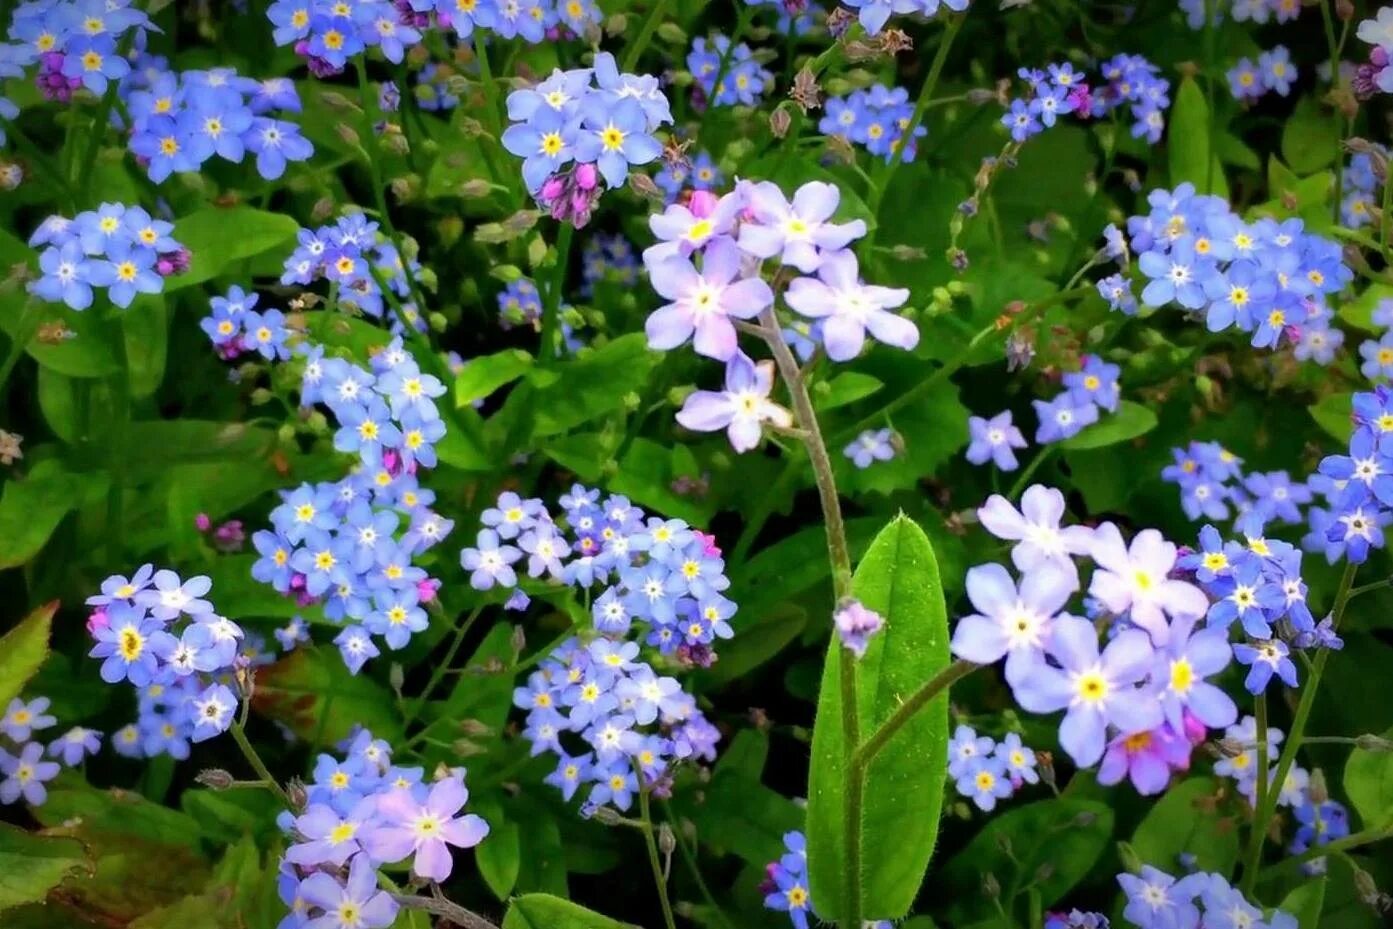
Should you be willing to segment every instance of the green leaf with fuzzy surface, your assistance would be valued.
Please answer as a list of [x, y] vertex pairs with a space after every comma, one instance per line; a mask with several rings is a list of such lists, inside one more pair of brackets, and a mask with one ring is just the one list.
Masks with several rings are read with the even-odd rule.
[[[1366, 829], [1374, 829], [1393, 825], [1393, 752], [1376, 752], [1357, 747], [1351, 754], [1345, 768], [1343, 781], [1346, 793]], [[1383, 733], [1383, 738], [1393, 740], [1393, 728]]]
[[[875, 731], [912, 693], [949, 665], [947, 615], [935, 554], [929, 539], [918, 525], [901, 514], [880, 532], [858, 567], [853, 582], [854, 595], [886, 622], [857, 666], [857, 696], [862, 740]], [[936, 842], [945, 781], [948, 695], [946, 691], [904, 726], [867, 769], [860, 828], [862, 858], [859, 876], [863, 918], [896, 919], [907, 913], [917, 894]], [[807, 823], [811, 891], [823, 915], [839, 915], [846, 899], [846, 849], [843, 819], [847, 770], [851, 751], [842, 734], [841, 663], [852, 658], [834, 636], [825, 662], [813, 739]]]
[[28, 681], [36, 674], [48, 655], [52, 618], [59, 604], [56, 600], [33, 611], [15, 627], [0, 638], [0, 707], [7, 706], [14, 697], [18, 696]]
[[624, 929], [624, 924], [554, 896], [543, 894], [529, 894], [514, 898], [502, 923], [502, 929]]

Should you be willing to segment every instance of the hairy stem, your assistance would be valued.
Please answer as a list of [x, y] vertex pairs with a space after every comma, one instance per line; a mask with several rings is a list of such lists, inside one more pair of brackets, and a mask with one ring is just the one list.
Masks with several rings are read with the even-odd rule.
[[667, 929], [676, 929], [675, 919], [668, 894], [667, 879], [662, 864], [655, 837], [650, 805], [650, 790], [644, 783], [644, 776], [641, 768], [635, 762], [635, 771], [640, 787], [639, 797], [642, 828], [650, 865], [657, 890]]
[[391, 893], [392, 898], [403, 908], [422, 911], [442, 918], [464, 929], [497, 929], [496, 925], [488, 920], [442, 897], [428, 897], [396, 893]]
[[247, 738], [242, 720], [233, 720], [230, 730], [234, 740], [247, 761], [267, 788], [273, 792], [288, 809], [291, 805], [290, 799], [279, 783], [274, 777]]
[[556, 246], [556, 263], [551, 280], [544, 296], [539, 362], [542, 368], [548, 367], [557, 354], [556, 340], [559, 330], [559, 315], [565, 278], [568, 267], [574, 227], [570, 222], [563, 221], [560, 225]]
[[642, 54], [646, 49], [656, 29], [662, 20], [670, 0], [655, 0], [653, 6], [645, 20], [640, 32], [634, 42], [629, 48], [623, 60], [623, 71], [632, 72]]
[[[1245, 894], [1251, 896], [1260, 868], [1262, 851], [1271, 818], [1274, 813], [1277, 800], [1303, 741], [1303, 736], [1330, 651], [1323, 647], [1316, 657], [1309, 677], [1301, 691], [1301, 695], [1286, 742], [1266, 795], [1255, 811], [1244, 869], [1242, 888]], [[1331, 615], [1333, 627], [1337, 630], [1348, 603], [1357, 569], [1357, 564], [1347, 561], [1336, 595]], [[1259, 733], [1259, 740], [1265, 739], [1265, 730]], [[1260, 769], [1258, 774], [1261, 779], [1266, 773]]]
[[482, 604], [475, 607], [461, 623], [455, 628], [454, 635], [444, 657], [435, 667], [423, 690], [406, 713], [403, 723], [403, 731], [417, 719], [424, 708], [430, 696], [451, 667], [467, 634], [483, 610]]
[[932, 701], [952, 685], [982, 666], [965, 660], [957, 660], [925, 684], [900, 705], [897, 709], [860, 747], [853, 757], [853, 764], [864, 771], [895, 734]]

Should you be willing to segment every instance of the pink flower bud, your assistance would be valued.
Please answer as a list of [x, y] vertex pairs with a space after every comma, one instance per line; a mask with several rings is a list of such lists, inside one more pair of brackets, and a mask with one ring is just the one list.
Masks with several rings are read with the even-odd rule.
[[554, 175], [546, 180], [543, 185], [539, 194], [539, 199], [545, 203], [549, 203], [561, 197], [564, 192], [564, 183], [560, 177]]
[[575, 174], [576, 182], [581, 189], [587, 191], [592, 190], [599, 184], [599, 177], [598, 172], [593, 164], [581, 164], [576, 169]]
[[197, 529], [201, 532], [207, 532], [211, 526], [211, 521], [209, 516], [205, 513], [198, 513], [194, 519], [194, 523]]
[[688, 208], [696, 218], [705, 218], [714, 214], [719, 198], [714, 192], [698, 190], [691, 193]]
[[91, 613], [86, 623], [87, 630], [95, 637], [97, 633], [109, 627], [109, 619], [104, 609], [98, 608]]

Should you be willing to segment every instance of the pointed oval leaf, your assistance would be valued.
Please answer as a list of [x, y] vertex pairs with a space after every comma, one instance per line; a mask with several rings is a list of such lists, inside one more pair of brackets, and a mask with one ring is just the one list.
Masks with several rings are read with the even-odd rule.
[[6, 707], [12, 699], [18, 695], [29, 680], [39, 669], [49, 654], [49, 644], [52, 618], [58, 606], [58, 601], [54, 601], [33, 611], [13, 629], [0, 638], [0, 707]]
[[[947, 614], [935, 555], [928, 537], [916, 523], [901, 514], [878, 534], [852, 580], [855, 597], [886, 621], [857, 667], [858, 706], [863, 741], [911, 694], [949, 665]], [[867, 771], [861, 822], [861, 894], [864, 919], [897, 919], [907, 914], [923, 879], [937, 836], [944, 789], [948, 730], [946, 691], [914, 718], [881, 751]], [[824, 667], [812, 748], [807, 827], [811, 891], [820, 913], [831, 919], [842, 912], [846, 891], [843, 806], [849, 748], [843, 738], [840, 683], [841, 661], [853, 659], [834, 637]]]

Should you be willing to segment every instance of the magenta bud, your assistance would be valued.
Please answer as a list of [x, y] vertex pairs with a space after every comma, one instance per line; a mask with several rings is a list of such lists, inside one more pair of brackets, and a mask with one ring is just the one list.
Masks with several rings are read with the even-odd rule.
[[559, 176], [554, 175], [547, 179], [542, 186], [539, 197], [544, 202], [551, 202], [561, 197], [564, 191], [564, 183]]
[[86, 627], [90, 634], [94, 636], [100, 631], [108, 628], [110, 624], [107, 614], [104, 609], [97, 608], [91, 613], [86, 623]]
[[692, 214], [698, 218], [704, 218], [713, 215], [720, 198], [713, 191], [696, 190], [691, 193], [688, 207]]
[[200, 532], [207, 532], [211, 526], [211, 521], [209, 516], [205, 513], [198, 513], [194, 519], [194, 524]]
[[587, 191], [592, 190], [599, 184], [599, 177], [598, 172], [593, 164], [581, 164], [576, 168], [575, 175], [577, 184], [581, 189]]

